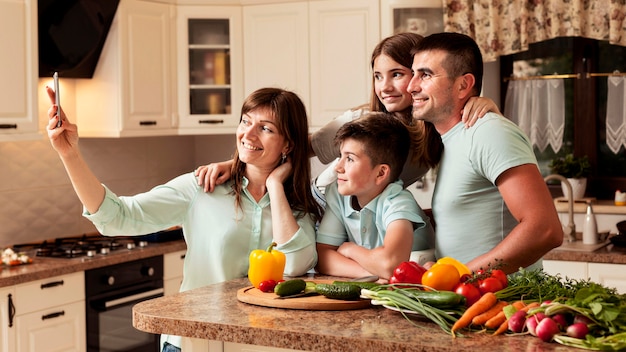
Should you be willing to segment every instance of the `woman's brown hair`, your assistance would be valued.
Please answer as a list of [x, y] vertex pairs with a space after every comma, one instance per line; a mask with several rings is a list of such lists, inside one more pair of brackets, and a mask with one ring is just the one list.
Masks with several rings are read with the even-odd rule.
[[[317, 221], [321, 220], [322, 210], [311, 194], [311, 168], [308, 153], [308, 121], [305, 107], [301, 100], [295, 93], [277, 88], [261, 88], [250, 94], [245, 100], [241, 109], [241, 116], [255, 110], [264, 109], [270, 112], [275, 118], [279, 133], [284, 136], [290, 146], [289, 159], [292, 164], [292, 173], [284, 182], [285, 193], [292, 210], [302, 212], [299, 217], [309, 214]], [[236, 198], [236, 206], [241, 207], [240, 198], [243, 187], [243, 177], [245, 173], [246, 164], [241, 161], [236, 150], [233, 163], [231, 176], [233, 192]]]

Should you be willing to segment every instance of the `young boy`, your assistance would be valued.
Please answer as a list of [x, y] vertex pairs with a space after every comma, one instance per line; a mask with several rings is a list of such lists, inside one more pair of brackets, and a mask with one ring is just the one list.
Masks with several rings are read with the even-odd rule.
[[429, 248], [429, 243], [435, 234], [429, 220], [410, 192], [404, 189], [399, 177], [411, 147], [412, 133], [399, 119], [388, 113], [372, 112], [360, 118], [347, 123], [340, 128], [334, 140], [340, 146], [340, 158], [335, 167], [338, 178], [325, 188], [327, 207], [317, 233], [318, 273], [343, 277], [358, 277], [375, 275], [382, 279], [389, 279], [395, 267], [403, 261], [409, 260], [411, 251]]

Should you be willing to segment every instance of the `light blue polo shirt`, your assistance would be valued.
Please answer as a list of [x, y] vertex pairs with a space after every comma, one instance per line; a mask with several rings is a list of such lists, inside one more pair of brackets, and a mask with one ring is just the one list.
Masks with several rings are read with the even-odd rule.
[[388, 185], [381, 194], [372, 200], [359, 211], [353, 209], [351, 205], [351, 196], [344, 196], [339, 194], [336, 180], [326, 187], [326, 196], [327, 204], [326, 211], [317, 232], [317, 242], [334, 246], [339, 246], [345, 242], [353, 242], [368, 249], [372, 249], [383, 245], [386, 230], [390, 223], [396, 220], [403, 219], [411, 221], [414, 225], [412, 250], [420, 250], [430, 248], [429, 241], [435, 234], [428, 217], [419, 206], [411, 193], [403, 188], [403, 181], [397, 181]]

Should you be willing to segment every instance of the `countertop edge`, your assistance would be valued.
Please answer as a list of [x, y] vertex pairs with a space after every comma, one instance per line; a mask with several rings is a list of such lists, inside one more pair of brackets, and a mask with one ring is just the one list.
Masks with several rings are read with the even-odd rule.
[[86, 257], [76, 258], [70, 259], [37, 257], [33, 258], [33, 264], [29, 264], [11, 267], [4, 266], [0, 272], [0, 287], [6, 287], [48, 278], [102, 267], [160, 255], [187, 249], [184, 240], [177, 240], [175, 241], [150, 243], [147, 247], [137, 248], [130, 250], [119, 250], [106, 255], [98, 255], [92, 258]]

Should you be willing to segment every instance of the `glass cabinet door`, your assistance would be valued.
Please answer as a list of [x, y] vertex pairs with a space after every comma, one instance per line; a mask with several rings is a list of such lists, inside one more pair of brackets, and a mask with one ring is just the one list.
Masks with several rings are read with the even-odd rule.
[[385, 37], [402, 32], [412, 32], [424, 36], [435, 33], [443, 32], [443, 7], [440, 0], [383, 0], [381, 6], [381, 28], [382, 36]]
[[189, 108], [192, 115], [207, 115], [230, 114], [232, 105], [230, 87], [231, 83], [230, 66], [229, 19], [188, 19], [188, 35], [189, 41], [188, 46], [190, 94]]
[[243, 99], [243, 73], [241, 8], [237, 6], [179, 6], [177, 15], [178, 35], [178, 86], [179, 134], [212, 134], [233, 133], [239, 121], [238, 113]]

